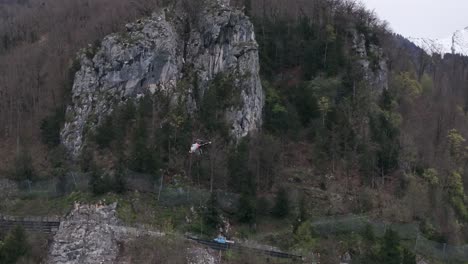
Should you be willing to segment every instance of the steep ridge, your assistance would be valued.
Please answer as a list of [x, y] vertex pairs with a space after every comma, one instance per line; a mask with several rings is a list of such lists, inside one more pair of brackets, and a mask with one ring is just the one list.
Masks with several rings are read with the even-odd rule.
[[253, 26], [249, 20], [242, 12], [228, 6], [230, 1], [218, 1], [210, 3], [191, 14], [181, 5], [155, 13], [151, 17], [126, 25], [126, 32], [109, 35], [97, 46], [91, 46], [81, 52], [78, 57], [80, 68], [76, 75], [72, 91], [72, 104], [68, 107], [66, 123], [61, 133], [62, 142], [74, 156], [78, 156], [86, 140], [86, 134], [94, 129], [117, 106], [125, 101], [138, 99], [146, 95], [165, 94], [173, 106], [182, 105], [191, 115], [199, 110], [201, 99], [215, 78], [228, 78], [232, 84], [240, 102], [226, 110], [225, 117], [230, 129], [231, 136], [235, 139], [243, 137], [260, 126], [264, 96], [260, 80], [258, 52]]

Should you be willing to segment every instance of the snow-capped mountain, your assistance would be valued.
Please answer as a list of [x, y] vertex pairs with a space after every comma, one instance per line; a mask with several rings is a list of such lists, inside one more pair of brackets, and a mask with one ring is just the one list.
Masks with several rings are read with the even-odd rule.
[[418, 38], [410, 38], [408, 39], [424, 50], [429, 54], [439, 54], [443, 55], [447, 53], [455, 54], [459, 54], [463, 55], [468, 56], [468, 27], [457, 31], [451, 36], [447, 38], [440, 39]]

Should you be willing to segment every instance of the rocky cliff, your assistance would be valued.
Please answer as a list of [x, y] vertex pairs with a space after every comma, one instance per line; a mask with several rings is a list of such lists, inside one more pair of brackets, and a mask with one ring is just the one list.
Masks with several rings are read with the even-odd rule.
[[382, 48], [374, 44], [370, 44], [366, 45], [366, 38], [363, 34], [359, 34], [355, 29], [349, 29], [352, 36], [353, 45], [353, 49], [358, 57], [358, 62], [361, 67], [364, 74], [364, 77], [369, 85], [375, 90], [379, 92], [388, 89], [388, 82], [389, 76], [388, 61], [384, 54]]
[[151, 16], [126, 26], [126, 32], [109, 35], [98, 45], [91, 46], [81, 51], [78, 57], [80, 68], [76, 74], [72, 90], [72, 104], [67, 108], [66, 123], [61, 133], [62, 142], [75, 157], [80, 154], [82, 148], [86, 141], [87, 132], [92, 130], [121, 103], [157, 93], [162, 93], [169, 97], [172, 104], [183, 104], [188, 112], [192, 114], [200, 109], [200, 100], [218, 75], [229, 76], [233, 86], [241, 99], [239, 104], [226, 109], [225, 117], [230, 127], [230, 133], [235, 140], [260, 127], [264, 97], [259, 75], [259, 67], [258, 50], [253, 26], [249, 20], [241, 11], [230, 8], [228, 0], [213, 0], [202, 6], [194, 6], [192, 11], [180, 4], [155, 13]]
[[159, 237], [165, 234], [149, 230], [123, 226], [116, 213], [116, 204], [108, 205], [84, 205], [76, 204], [71, 213], [61, 222], [60, 227], [54, 238], [49, 254], [48, 263], [52, 264], [95, 263], [115, 263], [119, 252], [118, 244], [141, 236]]
[[59, 230], [55, 236], [53, 244], [50, 251], [48, 263], [110, 263], [114, 261], [118, 251], [117, 243], [112, 230], [111, 225], [118, 225], [119, 221], [116, 216], [115, 211], [115, 206], [81, 206], [77, 204], [66, 220], [61, 223]]

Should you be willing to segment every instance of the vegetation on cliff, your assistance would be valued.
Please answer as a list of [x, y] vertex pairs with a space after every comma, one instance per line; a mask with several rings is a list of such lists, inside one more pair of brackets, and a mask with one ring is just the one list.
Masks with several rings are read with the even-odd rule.
[[[467, 163], [468, 110], [465, 57], [453, 55], [431, 57], [388, 29], [386, 25], [362, 6], [353, 1], [318, 0], [310, 1], [263, 0], [233, 1], [233, 5], [243, 6], [255, 26], [260, 58], [262, 84], [265, 94], [262, 129], [235, 143], [229, 136], [227, 124], [220, 118], [227, 109], [239, 106], [239, 99], [233, 91], [232, 76], [219, 75], [199, 102], [200, 109], [193, 115], [181, 104], [170, 108], [168, 98], [159, 93], [122, 104], [94, 130], [89, 131], [87, 144], [76, 167], [61, 150], [58, 132], [67, 118], [64, 113], [70, 80], [66, 67], [73, 75], [79, 67], [75, 63], [68, 67], [77, 49], [120, 29], [120, 23], [148, 14], [152, 1], [137, 1], [132, 5], [123, 0], [111, 4], [117, 14], [128, 14], [118, 21], [108, 12], [100, 16], [101, 5], [110, 6], [103, 0], [92, 3], [48, 0], [44, 5], [58, 5], [63, 8], [48, 16], [57, 22], [73, 7], [81, 15], [74, 18], [81, 23], [53, 27], [38, 16], [33, 16], [39, 23], [24, 32], [19, 29], [29, 13], [22, 5], [0, 6], [0, 11], [15, 14], [10, 32], [0, 27], [0, 65], [15, 61], [12, 67], [0, 67], [5, 94], [0, 100], [0, 119], [6, 127], [0, 131], [1, 144], [7, 146], [2, 154], [11, 158], [1, 168], [14, 180], [63, 179], [67, 171], [78, 171], [90, 176], [89, 191], [99, 196], [113, 191], [125, 197], [128, 186], [126, 177], [134, 172], [150, 175], [150, 183], [156, 186], [193, 187], [212, 193], [216, 191], [236, 193], [239, 199], [235, 210], [223, 210], [215, 195], [194, 209], [194, 218], [209, 228], [199, 228], [199, 222], [179, 228], [212, 235], [227, 221], [233, 223], [236, 234], [260, 235], [264, 232], [282, 233], [286, 226], [287, 237], [280, 242], [280, 246], [300, 251], [308, 248], [327, 253], [316, 241], [322, 238], [309, 225], [312, 219], [323, 215], [366, 214], [393, 222], [418, 223], [427, 239], [464, 245], [468, 238]], [[331, 238], [349, 243], [347, 250], [364, 263], [413, 263], [414, 257], [408, 250], [406, 242], [390, 231], [378, 239], [369, 233]], [[192, 140], [202, 136], [214, 142], [199, 156], [189, 156], [187, 152]], [[171, 208], [161, 208], [148, 201], [150, 209], [168, 212], [168, 225], [178, 226], [180, 215]], [[132, 203], [122, 205], [131, 220], [139, 209]], [[188, 76], [179, 85], [197, 87], [196, 81]], [[31, 1], [31, 9], [40, 10], [37, 1]], [[40, 64], [46, 52], [51, 59]], [[197, 20], [193, 18], [186, 21], [189, 26]], [[23, 59], [26, 48], [30, 55]], [[50, 104], [46, 112], [39, 110]], [[180, 211], [189, 214], [186, 207]]]

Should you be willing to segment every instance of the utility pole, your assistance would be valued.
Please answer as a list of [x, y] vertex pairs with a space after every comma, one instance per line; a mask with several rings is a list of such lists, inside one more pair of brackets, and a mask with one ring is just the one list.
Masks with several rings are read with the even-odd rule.
[[419, 233], [418, 231], [417, 235], [414, 248], [414, 252], [416, 255], [417, 251], [417, 247], [419, 238]]

